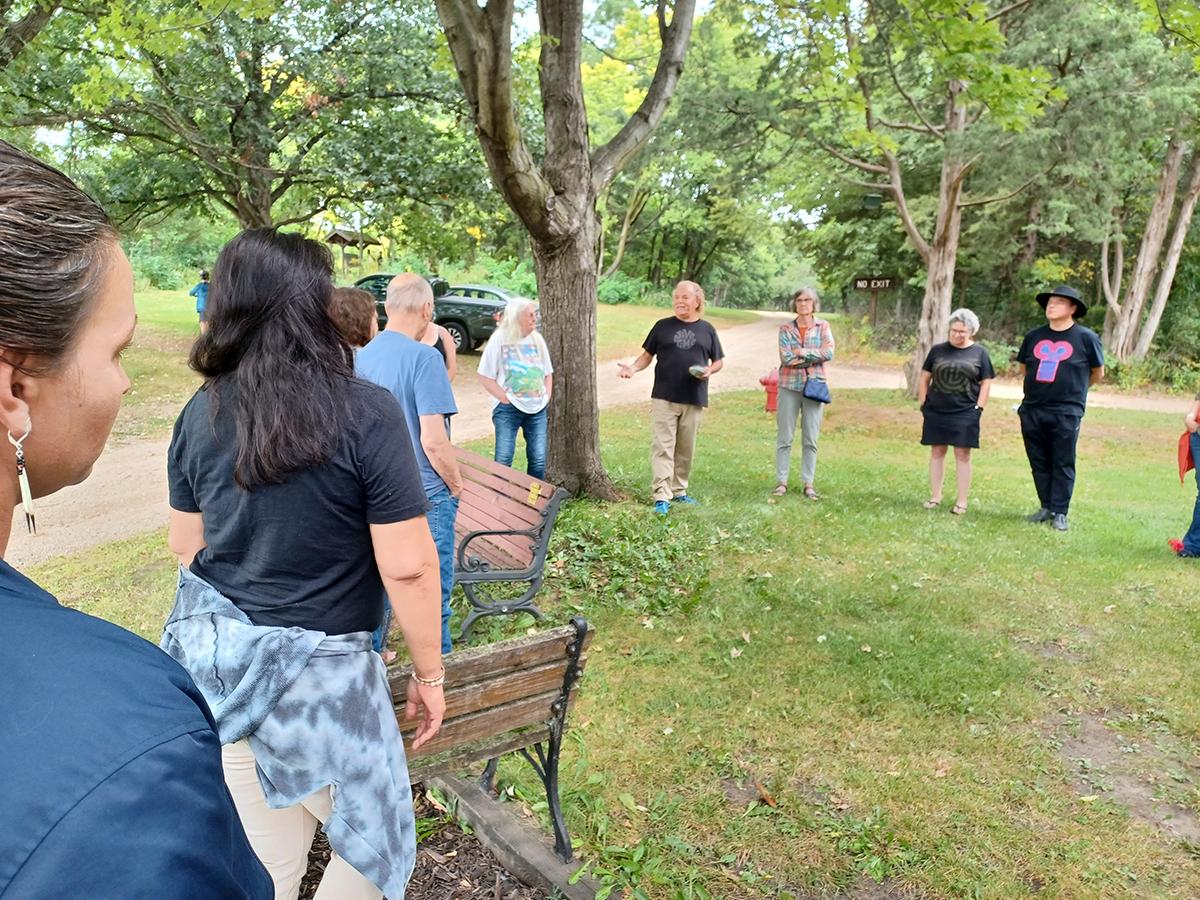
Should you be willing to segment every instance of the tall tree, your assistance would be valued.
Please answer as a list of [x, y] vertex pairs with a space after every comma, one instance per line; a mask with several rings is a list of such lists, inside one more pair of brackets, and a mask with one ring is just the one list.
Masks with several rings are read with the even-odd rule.
[[545, 334], [556, 368], [554, 401], [550, 409], [549, 476], [569, 490], [608, 498], [618, 495], [600, 460], [597, 392], [595, 364], [597, 200], [630, 157], [641, 148], [664, 115], [682, 71], [692, 28], [695, 0], [657, 1], [661, 45], [653, 78], [641, 104], [609, 141], [594, 149], [590, 146], [581, 70], [583, 54], [583, 0], [539, 0], [539, 79], [545, 148], [541, 161], [536, 160], [520, 125], [514, 101], [512, 59], [514, 0], [436, 0], [436, 4], [494, 183], [528, 231], [532, 242], [540, 298], [545, 306]]
[[[1049, 74], [1039, 66], [1020, 67], [1009, 62], [1003, 26], [1007, 17], [1019, 15], [1028, 4], [973, 0], [801, 0], [797, 3], [771, 3], [761, 6], [760, 33], [776, 47], [781, 61], [779, 80], [784, 123], [855, 174], [843, 176], [848, 184], [890, 196], [907, 237], [925, 265], [925, 287], [914, 352], [906, 369], [910, 390], [915, 392], [918, 370], [931, 345], [945, 339], [965, 209], [1014, 196], [1024, 185], [1016, 185], [993, 197], [968, 197], [967, 180], [1004, 138], [1004, 133], [1018, 131], [1039, 115], [1053, 91]], [[933, 207], [919, 208], [910, 203], [909, 184], [933, 178], [937, 186]]]
[[[249, 0], [233, 5], [210, 0], [158, 0], [137, 6], [116, 8], [93, 28], [87, 17], [63, 24], [60, 40], [0, 100], [16, 124], [83, 126], [71, 132], [77, 141], [111, 158], [102, 195], [122, 218], [135, 220], [187, 206], [227, 209], [244, 227], [305, 222], [337, 202], [445, 194], [476, 161], [453, 122], [458, 96], [450, 72], [429, 63], [438, 32], [437, 19], [414, 3], [399, 4], [385, 0], [349, 0], [331, 5], [313, 0], [296, 0], [273, 10], [267, 0]], [[451, 158], [429, 164], [439, 151]]]

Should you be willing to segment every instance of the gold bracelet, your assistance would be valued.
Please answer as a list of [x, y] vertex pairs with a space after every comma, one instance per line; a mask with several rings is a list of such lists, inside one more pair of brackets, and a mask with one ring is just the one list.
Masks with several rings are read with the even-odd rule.
[[417, 683], [424, 686], [433, 687], [443, 686], [445, 682], [446, 672], [445, 668], [443, 665], [440, 675], [432, 679], [421, 678], [414, 669], [412, 676]]

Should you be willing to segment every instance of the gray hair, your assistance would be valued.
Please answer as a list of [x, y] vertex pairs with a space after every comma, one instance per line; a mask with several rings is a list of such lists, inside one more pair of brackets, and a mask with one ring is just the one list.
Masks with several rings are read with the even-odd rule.
[[522, 338], [519, 319], [524, 312], [531, 308], [536, 309], [537, 305], [534, 300], [520, 296], [508, 299], [494, 335], [500, 345], [519, 343]]
[[814, 302], [813, 307], [815, 312], [820, 310], [820, 297], [819, 293], [815, 287], [810, 285], [805, 285], [794, 292], [791, 301], [791, 306], [793, 313], [795, 310], [795, 303], [801, 296], [806, 294], [811, 296]]
[[966, 326], [973, 336], [979, 331], [980, 325], [980, 321], [978, 317], [972, 310], [965, 308], [960, 308], [953, 311], [950, 315], [948, 321], [948, 325], [958, 322]]
[[385, 308], [389, 315], [396, 313], [416, 313], [427, 303], [432, 303], [434, 299], [433, 290], [426, 279], [413, 273], [404, 273], [393, 278], [387, 285]]

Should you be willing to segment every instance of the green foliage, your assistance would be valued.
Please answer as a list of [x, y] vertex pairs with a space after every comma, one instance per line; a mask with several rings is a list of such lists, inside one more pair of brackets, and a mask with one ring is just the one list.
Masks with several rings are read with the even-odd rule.
[[615, 304], [641, 300], [654, 290], [654, 286], [645, 280], [618, 271], [613, 274], [603, 278], [599, 281], [597, 291], [599, 301], [604, 303]]

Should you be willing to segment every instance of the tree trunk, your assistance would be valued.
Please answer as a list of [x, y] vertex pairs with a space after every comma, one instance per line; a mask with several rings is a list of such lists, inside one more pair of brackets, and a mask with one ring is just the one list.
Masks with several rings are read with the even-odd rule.
[[538, 76], [541, 93], [545, 149], [540, 168], [522, 138], [512, 91], [511, 32], [515, 3], [509, 0], [435, 0], [463, 89], [471, 106], [480, 143], [496, 187], [525, 226], [532, 241], [540, 297], [545, 309], [545, 335], [556, 369], [549, 419], [548, 470], [551, 478], [570, 490], [612, 499], [619, 496], [600, 463], [596, 383], [597, 196], [605, 191], [627, 160], [643, 146], [665, 112], [680, 75], [691, 33], [696, 0], [676, 0], [669, 26], [664, 2], [657, 8], [662, 45], [655, 73], [641, 105], [608, 143], [591, 153], [582, 84], [583, 0], [541, 0], [537, 5], [541, 37]]
[[573, 493], [618, 500], [620, 496], [605, 473], [599, 454], [598, 398], [596, 364], [596, 274], [594, 251], [598, 222], [592, 216], [574, 234], [561, 241], [533, 241], [533, 253], [540, 300], [547, 312], [542, 326], [555, 370], [553, 394], [549, 412], [547, 479]]
[[[1115, 237], [1106, 235], [1102, 244], [1100, 265], [1101, 269], [1100, 285], [1106, 302], [1103, 339], [1104, 346], [1111, 347], [1115, 328], [1121, 313], [1121, 307], [1119, 299], [1124, 272], [1124, 253], [1123, 214], [1118, 213], [1115, 220]], [[1110, 263], [1110, 245], [1113, 249]]]
[[1038, 225], [1040, 221], [1043, 209], [1043, 198], [1035, 197], [1031, 202], [1027, 216], [1024, 239], [1017, 260], [1018, 265], [1024, 268], [1030, 266], [1036, 259], [1039, 241]]
[[937, 217], [933, 241], [928, 245], [926, 286], [918, 324], [917, 343], [912, 356], [904, 368], [909, 397], [916, 398], [920, 373], [925, 359], [933, 345], [946, 340], [948, 332], [948, 322], [953, 296], [954, 280], [961, 229], [962, 210], [959, 204], [967, 168], [954, 142], [966, 128], [966, 108], [957, 104], [957, 95], [964, 87], [956, 82], [950, 85], [945, 112], [945, 129], [947, 140], [943, 154], [940, 180]]
[[1183, 140], [1173, 139], [1169, 146], [1162, 170], [1158, 189], [1145, 228], [1132, 275], [1120, 313], [1112, 333], [1112, 340], [1108, 350], [1123, 363], [1132, 357], [1144, 305], [1159, 265], [1159, 258], [1173, 209], [1180, 169], [1185, 150]]
[[1160, 323], [1162, 315], [1169, 297], [1178, 264], [1200, 194], [1200, 149], [1193, 153], [1189, 183], [1176, 218], [1170, 244], [1163, 262], [1151, 309], [1140, 331], [1134, 353], [1134, 359], [1142, 359], [1147, 355]]

